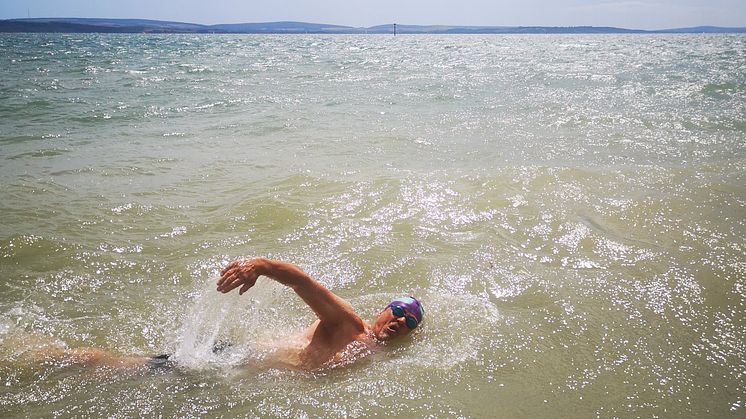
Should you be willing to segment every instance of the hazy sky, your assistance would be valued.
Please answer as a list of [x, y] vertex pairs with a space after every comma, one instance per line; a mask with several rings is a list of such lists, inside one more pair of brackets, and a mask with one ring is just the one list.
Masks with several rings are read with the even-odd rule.
[[289, 20], [355, 26], [369, 26], [388, 23], [466, 25], [516, 26], [524, 25], [561, 26], [589, 25], [647, 29], [657, 29], [706, 25], [746, 27], [746, 0], [469, 0], [197, 0], [0, 0], [0, 18], [35, 17], [85, 17], [140, 18], [189, 22], [206, 24]]

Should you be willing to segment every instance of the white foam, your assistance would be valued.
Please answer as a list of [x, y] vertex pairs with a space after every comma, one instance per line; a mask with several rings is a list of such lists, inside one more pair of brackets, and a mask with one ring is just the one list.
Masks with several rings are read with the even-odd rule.
[[[267, 309], [273, 305], [277, 288], [274, 283], [260, 279], [253, 288], [240, 297], [237, 290], [225, 294], [219, 293], [215, 289], [216, 278], [206, 282], [186, 314], [183, 323], [176, 336], [176, 348], [172, 356], [182, 368], [199, 369], [234, 366], [242, 363], [252, 355], [252, 349], [257, 333], [267, 326], [266, 316], [275, 310]], [[229, 344], [227, 349], [214, 352], [214, 347]]]

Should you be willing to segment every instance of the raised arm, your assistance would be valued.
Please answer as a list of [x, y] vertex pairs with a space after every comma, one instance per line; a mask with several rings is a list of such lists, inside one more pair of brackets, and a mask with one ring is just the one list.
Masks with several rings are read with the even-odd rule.
[[240, 286], [239, 294], [243, 294], [255, 284], [258, 277], [263, 275], [291, 288], [305, 301], [317, 315], [321, 321], [330, 324], [336, 324], [350, 321], [362, 324], [362, 321], [347, 302], [330, 291], [296, 266], [288, 263], [264, 258], [257, 258], [253, 259], [238, 260], [231, 263], [221, 271], [221, 276], [217, 283], [217, 291], [227, 293]]

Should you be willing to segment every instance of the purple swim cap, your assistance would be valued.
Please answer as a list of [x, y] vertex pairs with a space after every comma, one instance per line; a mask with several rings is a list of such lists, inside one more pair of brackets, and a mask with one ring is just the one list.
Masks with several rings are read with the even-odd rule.
[[391, 304], [402, 306], [408, 312], [416, 317], [418, 323], [422, 322], [424, 314], [424, 309], [419, 301], [413, 297], [409, 296], [407, 297], [403, 297], [397, 298], [391, 301], [389, 305], [393, 305]]

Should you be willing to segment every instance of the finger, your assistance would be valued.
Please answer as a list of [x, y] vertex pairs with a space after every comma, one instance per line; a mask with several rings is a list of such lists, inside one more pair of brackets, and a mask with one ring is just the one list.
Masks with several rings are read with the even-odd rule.
[[240, 276], [242, 268], [241, 264], [235, 263], [230, 266], [224, 270], [224, 272], [221, 276], [221, 278], [218, 283], [219, 286], [224, 282], [230, 280], [230, 278], [236, 276]]
[[243, 282], [242, 280], [243, 285], [241, 289], [239, 291], [239, 295], [241, 295], [249, 289], [254, 286], [259, 276], [254, 273], [251, 273], [251, 274], [243, 278]]
[[233, 267], [235, 266], [236, 262], [235, 260], [224, 267], [221, 271], [221, 275], [223, 275], [229, 270]]
[[230, 275], [232, 271], [232, 270], [231, 266], [227, 267], [221, 271], [221, 275], [217, 283], [219, 287], [224, 281], [225, 282]]
[[247, 282], [245, 279], [241, 278], [237, 278], [237, 279], [233, 281], [222, 289], [221, 292], [226, 293], [228, 293], [234, 289]]
[[241, 295], [245, 292], [249, 290], [253, 285], [253, 284], [249, 282], [245, 282], [243, 286], [241, 287], [239, 291], [239, 295]]
[[239, 267], [244, 260], [242, 259], [237, 259], [239, 260], [234, 260], [221, 270], [221, 275], [223, 275], [227, 272], [236, 268]]
[[253, 287], [255, 285], [258, 278], [258, 275], [254, 275], [251, 277], [246, 279], [243, 286], [239, 291], [239, 295], [241, 295], [249, 289]]
[[222, 286], [218, 288], [218, 291], [222, 293], [227, 293], [234, 289], [242, 283], [241, 279], [235, 278], [234, 278], [229, 281], [226, 281]]
[[220, 288], [227, 278], [224, 274], [216, 281], [217, 288]]
[[217, 287], [219, 288], [227, 281], [228, 281], [231, 276], [229, 272], [225, 271], [221, 274], [221, 276], [217, 282]]
[[237, 272], [241, 267], [242, 266], [235, 262], [233, 263], [225, 269], [224, 274], [225, 275], [229, 275], [234, 272]]
[[218, 290], [221, 291], [225, 288], [231, 285], [232, 283], [236, 281], [240, 281], [240, 277], [237, 272], [232, 272], [224, 276], [218, 284]]

